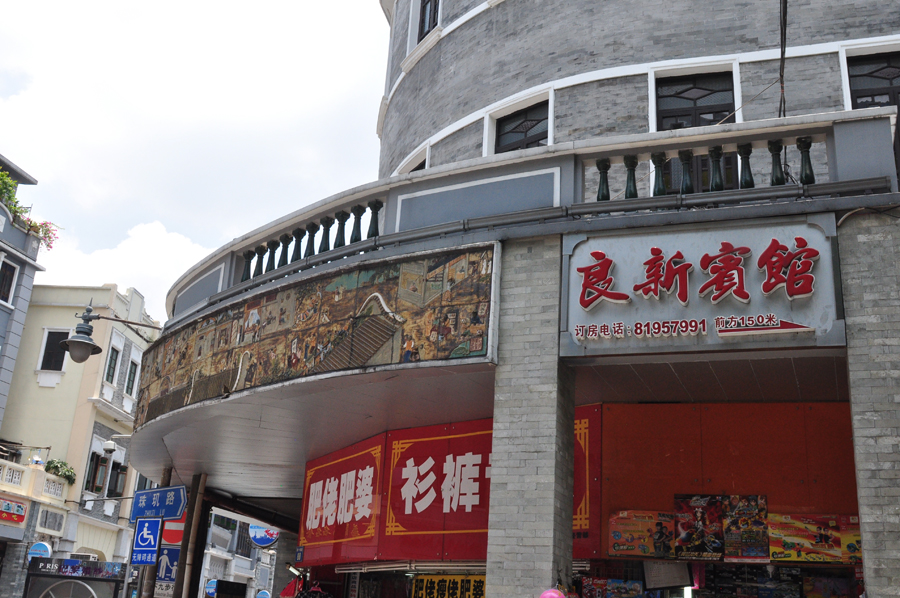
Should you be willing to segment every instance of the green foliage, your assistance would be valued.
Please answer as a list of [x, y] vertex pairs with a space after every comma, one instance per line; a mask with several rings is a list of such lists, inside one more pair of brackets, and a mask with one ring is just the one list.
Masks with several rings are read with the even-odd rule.
[[76, 473], [72, 467], [65, 461], [58, 459], [49, 459], [46, 463], [44, 468], [46, 472], [60, 477], [66, 480], [70, 485], [74, 485], [76, 478]]
[[41, 222], [31, 219], [29, 215], [31, 208], [22, 206], [16, 196], [17, 182], [10, 177], [9, 173], [0, 170], [0, 201], [8, 209], [16, 223], [38, 237], [42, 245], [48, 249], [52, 248], [53, 244], [58, 238], [58, 226], [48, 221]]

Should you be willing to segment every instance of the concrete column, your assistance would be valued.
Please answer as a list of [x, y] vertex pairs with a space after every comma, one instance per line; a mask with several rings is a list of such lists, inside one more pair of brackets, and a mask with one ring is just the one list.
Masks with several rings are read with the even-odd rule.
[[869, 598], [900, 596], [900, 296], [897, 289], [900, 278], [900, 223], [887, 215], [852, 215], [838, 230], [848, 348], [849, 385], [853, 423], [853, 436], [866, 584]]
[[561, 251], [560, 237], [505, 242], [501, 255], [500, 288], [499, 323], [499, 350], [495, 381], [490, 509], [487, 558], [486, 595], [492, 597], [513, 596], [520, 598], [535, 596], [554, 585], [558, 575], [566, 582], [571, 580], [574, 429], [573, 379], [568, 370], [560, 367], [558, 355]]

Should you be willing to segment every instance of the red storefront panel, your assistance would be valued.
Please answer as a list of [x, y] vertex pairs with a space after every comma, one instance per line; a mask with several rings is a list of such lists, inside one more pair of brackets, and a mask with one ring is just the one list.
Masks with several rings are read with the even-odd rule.
[[805, 512], [811, 506], [808, 487], [808, 459], [804, 418], [804, 403], [740, 403], [702, 405], [701, 412], [703, 472], [703, 494], [767, 494], [769, 512]]
[[316, 460], [307, 463], [304, 490], [304, 508], [300, 531], [299, 545], [305, 547], [303, 565], [375, 560], [378, 542], [377, 534], [381, 512], [382, 481], [385, 446], [385, 435], [381, 434]]
[[852, 441], [852, 417], [849, 403], [816, 403], [804, 405], [806, 426], [807, 452], [809, 456], [809, 490], [814, 513], [834, 513], [850, 515], [858, 513], [858, 509], [855, 465]]
[[574, 496], [573, 511], [573, 558], [582, 559], [598, 558], [602, 553], [601, 541], [603, 536], [601, 532], [602, 508], [602, 460], [601, 424], [602, 420], [602, 404], [596, 404], [576, 407], [575, 416]]
[[600, 525], [602, 529], [602, 558], [608, 553], [608, 517], [613, 513], [626, 510], [649, 510], [671, 513], [675, 494], [700, 493], [702, 469], [699, 406], [684, 404], [663, 404], [641, 405], [609, 404], [603, 406], [602, 435], [602, 486], [603, 504]]
[[386, 468], [383, 495], [385, 509], [378, 552], [378, 560], [415, 559], [486, 559], [490, 480], [489, 471], [492, 436], [492, 419], [467, 422], [388, 432], [387, 437]]

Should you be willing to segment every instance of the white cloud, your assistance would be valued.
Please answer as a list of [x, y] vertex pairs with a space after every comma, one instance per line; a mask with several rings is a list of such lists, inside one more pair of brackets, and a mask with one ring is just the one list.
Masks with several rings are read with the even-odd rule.
[[117, 283], [120, 293], [132, 286], [145, 297], [147, 312], [157, 320], [165, 321], [165, 294], [178, 277], [192, 265], [208, 255], [212, 251], [193, 242], [187, 237], [178, 233], [168, 231], [162, 223], [156, 221], [133, 226], [127, 233], [127, 237], [112, 248], [100, 249], [88, 252], [82, 251], [76, 238], [61, 230], [59, 239], [51, 250], [42, 249], [37, 261], [48, 270], [36, 275], [35, 284], [97, 286], [107, 283]]

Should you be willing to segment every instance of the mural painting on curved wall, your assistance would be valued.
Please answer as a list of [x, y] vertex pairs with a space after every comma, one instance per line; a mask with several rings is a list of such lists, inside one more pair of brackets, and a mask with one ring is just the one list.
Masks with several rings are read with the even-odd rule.
[[159, 340], [145, 353], [141, 373], [141, 391], [136, 422], [137, 427], [169, 411], [234, 391], [317, 374], [374, 366], [481, 357], [491, 359], [489, 337], [495, 250], [493, 244], [369, 264], [300, 281], [207, 314]]

